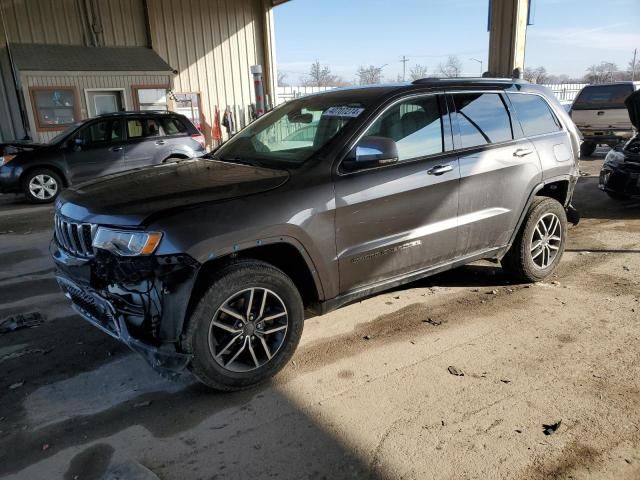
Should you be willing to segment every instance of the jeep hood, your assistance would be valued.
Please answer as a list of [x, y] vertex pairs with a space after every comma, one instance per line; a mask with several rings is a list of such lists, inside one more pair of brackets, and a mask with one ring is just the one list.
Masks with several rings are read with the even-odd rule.
[[630, 120], [636, 129], [640, 130], [640, 90], [638, 90], [633, 93], [625, 100], [625, 104], [629, 113]]
[[141, 225], [148, 217], [166, 211], [211, 202], [222, 201], [259, 193], [279, 187], [287, 181], [289, 174], [285, 171], [205, 159], [193, 159], [139, 169], [103, 177], [97, 180], [78, 185], [63, 192], [59, 198], [57, 208], [62, 215], [76, 221], [110, 225], [132, 226]]

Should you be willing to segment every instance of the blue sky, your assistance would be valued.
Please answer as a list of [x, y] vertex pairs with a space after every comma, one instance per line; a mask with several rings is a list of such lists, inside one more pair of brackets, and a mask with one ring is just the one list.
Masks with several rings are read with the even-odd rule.
[[[316, 58], [346, 80], [353, 80], [359, 65], [386, 65], [383, 70], [386, 80], [395, 81], [402, 68], [400, 60], [403, 55], [408, 56], [407, 70], [416, 63], [426, 65], [431, 73], [451, 54], [456, 54], [463, 63], [464, 74], [478, 74], [481, 66], [470, 58], [482, 60], [486, 69], [488, 55], [487, 0], [293, 0], [275, 9], [276, 52], [279, 70], [287, 73], [287, 83], [297, 84], [300, 77], [309, 70], [309, 66]], [[534, 0], [534, 24], [527, 29], [526, 65], [532, 67], [544, 65], [549, 73], [582, 76], [589, 65], [610, 60], [625, 70], [635, 48], [640, 48], [640, 0]]]

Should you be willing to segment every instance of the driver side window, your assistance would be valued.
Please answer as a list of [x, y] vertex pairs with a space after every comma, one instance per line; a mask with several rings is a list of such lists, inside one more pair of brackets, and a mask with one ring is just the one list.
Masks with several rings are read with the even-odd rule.
[[93, 123], [81, 129], [76, 135], [75, 139], [80, 139], [83, 147], [92, 147], [104, 145], [109, 141], [109, 121], [106, 120]]
[[390, 138], [396, 142], [400, 162], [443, 152], [443, 133], [442, 120], [437, 97], [432, 95], [424, 97], [408, 99], [393, 106], [383, 113], [366, 131], [365, 136], [373, 136]]

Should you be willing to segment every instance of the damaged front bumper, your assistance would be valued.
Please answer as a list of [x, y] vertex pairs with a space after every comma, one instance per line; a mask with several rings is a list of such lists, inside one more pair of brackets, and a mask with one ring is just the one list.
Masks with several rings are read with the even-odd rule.
[[629, 158], [621, 151], [612, 150], [607, 156], [600, 172], [599, 181], [598, 185], [601, 190], [619, 195], [621, 197], [635, 197], [640, 196], [640, 157], [636, 160]]
[[179, 375], [189, 363], [191, 357], [180, 351], [179, 342], [198, 265], [191, 257], [184, 255], [157, 257], [120, 258], [110, 253], [101, 251], [91, 258], [79, 258], [62, 249], [54, 239], [51, 244], [50, 251], [56, 265], [56, 279], [65, 296], [71, 300], [73, 309], [82, 317], [96, 327], [125, 344], [144, 357], [153, 368], [166, 375], [173, 376]]

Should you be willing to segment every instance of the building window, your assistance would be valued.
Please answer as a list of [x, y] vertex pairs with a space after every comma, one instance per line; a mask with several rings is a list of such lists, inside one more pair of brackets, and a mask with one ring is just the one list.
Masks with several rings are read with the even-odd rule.
[[35, 88], [31, 87], [30, 92], [36, 124], [38, 130], [60, 130], [74, 123], [80, 119], [75, 88], [69, 87], [59, 87]]
[[175, 105], [174, 111], [187, 117], [196, 128], [201, 131], [203, 127], [202, 116], [200, 106], [200, 93], [176, 93], [172, 95]]
[[134, 99], [137, 109], [142, 111], [157, 110], [168, 111], [168, 99], [167, 97], [168, 89], [161, 86], [140, 86], [138, 87], [133, 87]]

